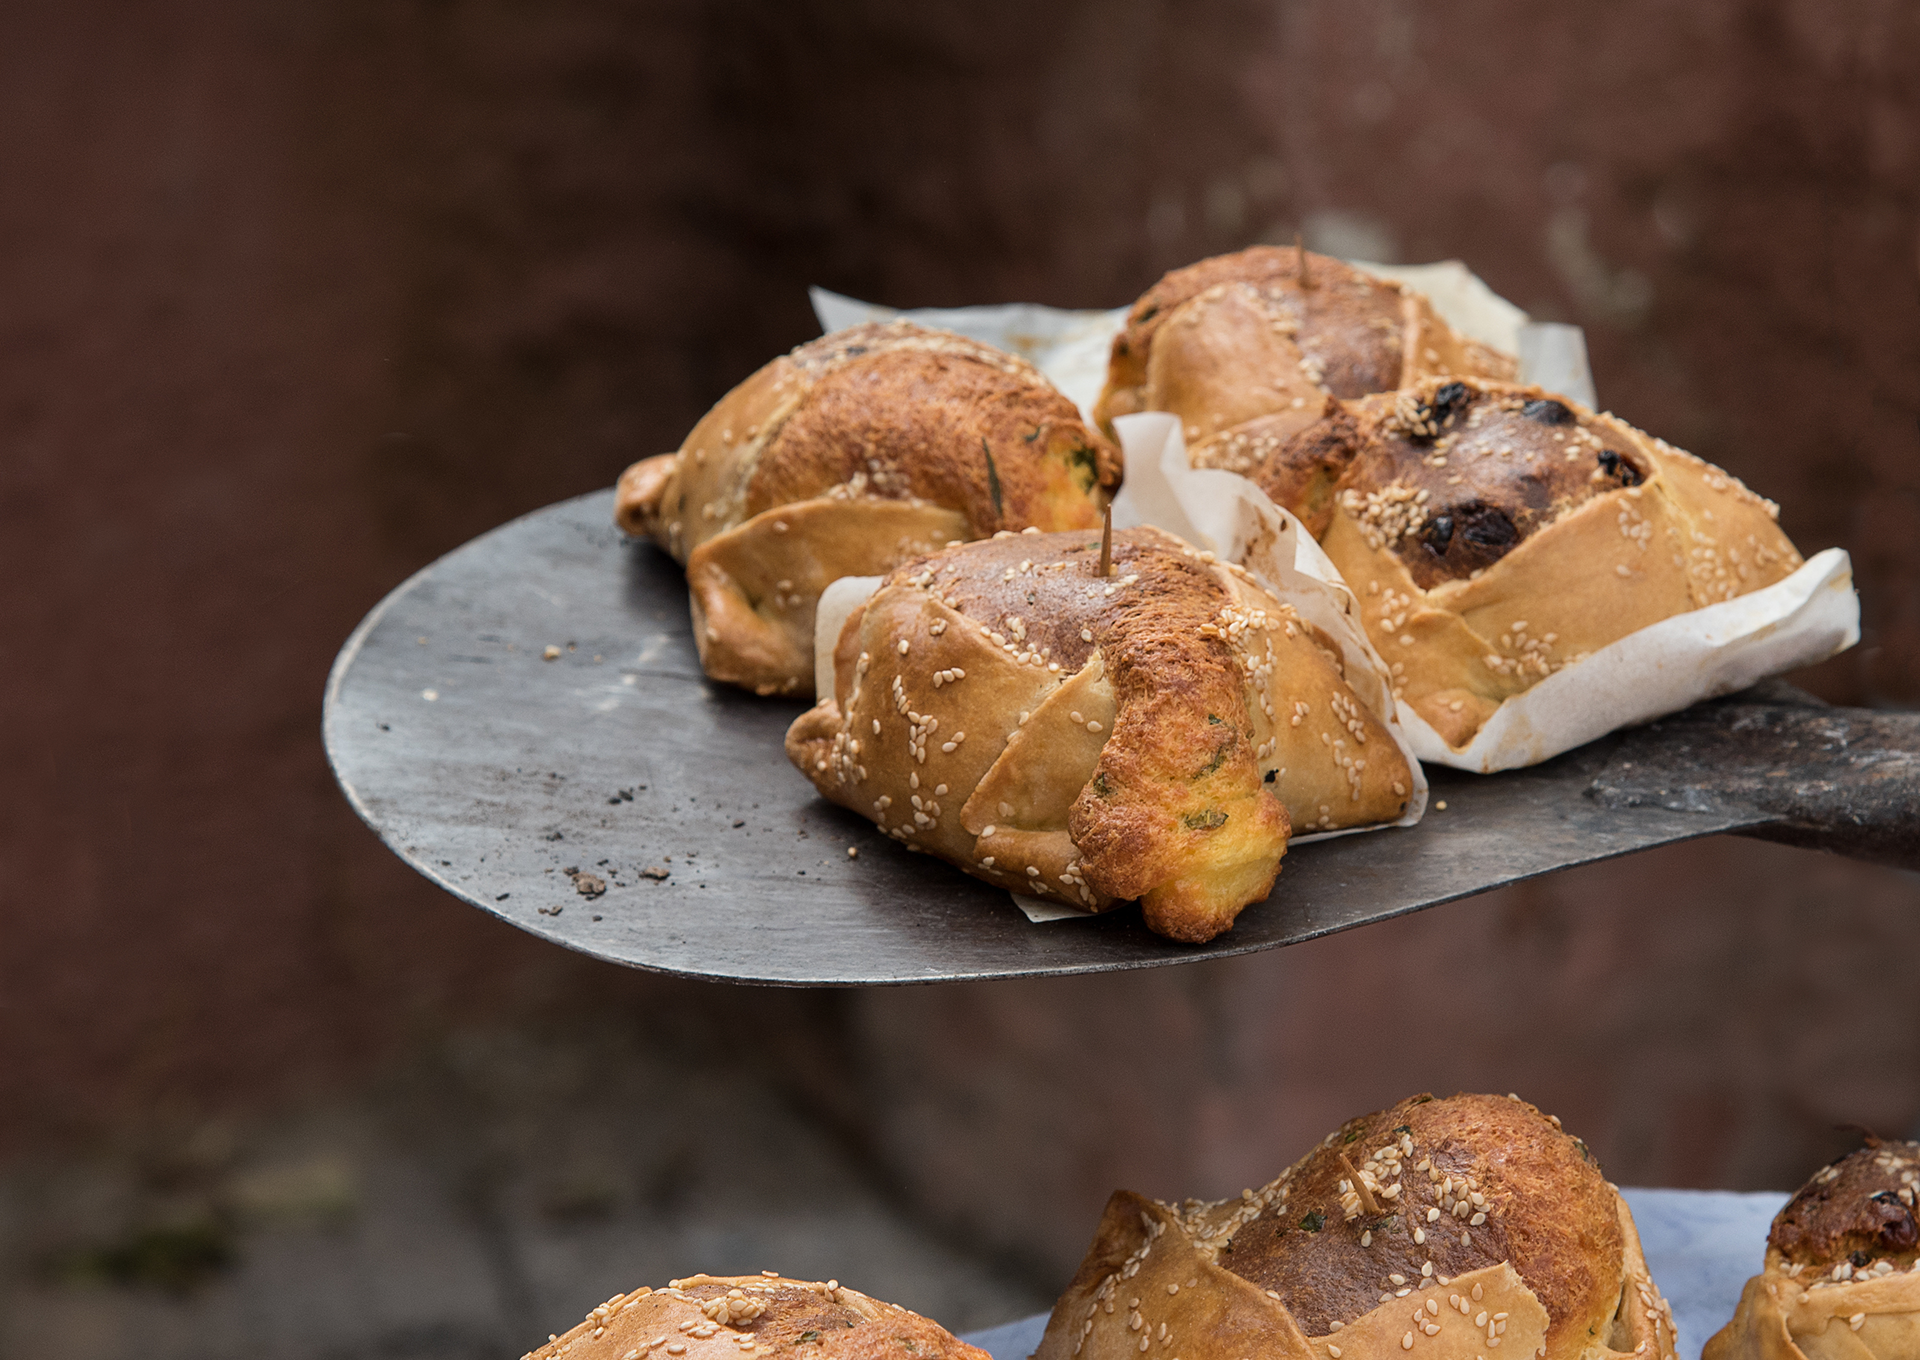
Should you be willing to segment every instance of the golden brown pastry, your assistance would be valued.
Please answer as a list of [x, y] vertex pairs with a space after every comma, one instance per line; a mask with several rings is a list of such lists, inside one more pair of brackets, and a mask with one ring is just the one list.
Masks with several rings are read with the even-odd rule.
[[1085, 427], [1075, 406], [1026, 361], [975, 341], [902, 322], [856, 326], [809, 343], [765, 366], [722, 399], [696, 426], [678, 452], [635, 463], [619, 480], [615, 519], [628, 533], [650, 535], [687, 567], [696, 642], [707, 674], [763, 693], [806, 693], [813, 683], [813, 618], [820, 591], [841, 576], [875, 574], [939, 547], [1009, 528], [1075, 529], [1099, 524], [1102, 495], [1120, 482], [1120, 456], [1109, 440]]
[[1671, 1360], [1677, 1342], [1671, 1312], [1649, 1276], [1630, 1212], [1579, 1141], [1564, 1134], [1557, 1121], [1515, 1097], [1460, 1095], [1444, 1100], [1422, 1095], [1343, 1125], [1271, 1184], [1228, 1201], [1167, 1205], [1124, 1190], [1112, 1196], [1086, 1259], [1054, 1310], [1034, 1360], [1244, 1360], [1534, 1360], [1606, 1360], [1610, 1357]]
[[1228, 928], [1239, 911], [1270, 892], [1290, 831], [1391, 822], [1407, 808], [1413, 773], [1393, 738], [1342, 679], [1336, 649], [1249, 575], [1152, 528], [1116, 532], [1111, 577], [1098, 576], [1099, 534], [1017, 534], [958, 546], [898, 568], [845, 624], [836, 649], [834, 691], [793, 724], [787, 754], [829, 799], [872, 818], [897, 841], [936, 854], [995, 885], [1095, 911], [1138, 897], [1150, 929], [1183, 941], [1206, 941]]
[[1245, 473], [1268, 451], [1317, 419], [1327, 395], [1349, 399], [1399, 388], [1433, 374], [1513, 379], [1517, 360], [1452, 331], [1421, 294], [1328, 257], [1292, 249], [1258, 246], [1169, 272], [1137, 301], [1113, 346], [1106, 386], [1095, 409], [1096, 421], [1110, 432], [1114, 417], [1140, 411], [1169, 411], [1181, 419], [1192, 465]]
[[1748, 1281], [1733, 1319], [1705, 1345], [1703, 1360], [1908, 1360], [1920, 1354], [1920, 1228], [1916, 1221], [1916, 1195], [1920, 1193], [1920, 1144], [1870, 1139], [1868, 1146], [1818, 1171], [1793, 1197], [1772, 1222], [1761, 1274]]
[[780, 1355], [800, 1360], [990, 1360], [986, 1353], [957, 1339], [942, 1327], [906, 1309], [874, 1299], [831, 1281], [820, 1284], [764, 1274], [738, 1277], [691, 1276], [658, 1290], [643, 1288], [609, 1299], [572, 1330], [530, 1353], [524, 1360], [737, 1360]]
[[1776, 523], [1778, 508], [1720, 470], [1617, 419], [1531, 387], [1466, 379], [1428, 378], [1409, 388], [1348, 403], [1326, 402], [1317, 423], [1266, 455], [1249, 475], [1280, 504], [1300, 516], [1357, 594], [1368, 632], [1392, 671], [1396, 691], [1451, 747], [1465, 747], [1504, 700], [1567, 665], [1651, 623], [1779, 582], [1803, 563]]

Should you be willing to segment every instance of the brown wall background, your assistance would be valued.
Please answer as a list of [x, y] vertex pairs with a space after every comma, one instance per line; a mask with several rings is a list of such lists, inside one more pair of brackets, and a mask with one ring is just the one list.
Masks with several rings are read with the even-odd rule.
[[1119, 305], [1172, 265], [1265, 238], [1417, 260], [1456, 255], [1537, 315], [1586, 325], [1602, 400], [1773, 495], [1800, 546], [1850, 549], [1867, 613], [1863, 646], [1805, 679], [1841, 703], [1920, 703], [1920, 12], [1891, 0], [1626, 0], [1541, 7], [1516, 0], [886, 4], [417, 0], [153, 5], [21, 0], [0, 12], [0, 741], [0, 1148], [39, 1148], [340, 1091], [462, 1024], [570, 1015], [617, 1026], [661, 1007], [792, 1030], [797, 1057], [769, 1073], [869, 1142], [922, 1205], [1006, 1248], [1070, 1260], [1107, 1188], [1203, 1194], [1259, 1181], [1335, 1120], [1420, 1087], [1516, 1088], [1559, 1110], [1624, 1181], [1754, 1186], [1796, 1183], [1847, 1119], [1903, 1131], [1920, 1115], [1920, 1013], [1905, 980], [1920, 934], [1916, 880], [1778, 848], [1717, 841], [1562, 877], [1282, 954], [1123, 978], [816, 998], [670, 984], [563, 957], [440, 897], [384, 853], [335, 793], [318, 744], [318, 699], [332, 653], [362, 613], [406, 574], [502, 519], [609, 482], [629, 459], [671, 447], [711, 401], [768, 357], [812, 335], [807, 283], [904, 306], [1019, 299]]

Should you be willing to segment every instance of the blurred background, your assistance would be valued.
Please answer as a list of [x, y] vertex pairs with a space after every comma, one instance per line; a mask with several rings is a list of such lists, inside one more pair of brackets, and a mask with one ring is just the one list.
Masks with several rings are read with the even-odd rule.
[[206, 0], [177, 4], [15, 0], [0, 13], [0, 761], [0, 1356], [515, 1357], [614, 1291], [700, 1269], [828, 1274], [969, 1329], [1044, 1309], [1067, 1278], [1111, 1188], [1211, 1197], [1263, 1182], [1341, 1119], [1419, 1089], [1514, 1089], [1562, 1116], [1624, 1184], [1788, 1189], [1867, 1126], [1892, 1136], [1920, 1123], [1920, 878], [1772, 845], [1714, 839], [1539, 881], [1347, 936], [1245, 959], [1107, 978], [828, 994], [695, 986], [566, 956], [441, 896], [380, 847], [335, 791], [319, 744], [319, 698], [331, 656], [360, 616], [409, 573], [503, 519], [606, 485], [633, 458], [672, 448], [711, 401], [769, 357], [815, 334], [806, 285], [903, 306], [1026, 300], [1089, 308], [1125, 304], [1167, 268], [1264, 239], [1387, 261], [1458, 257], [1535, 316], [1585, 325], [1602, 402], [1774, 496], [1798, 545], [1852, 552], [1866, 615], [1861, 647], [1797, 679], [1834, 703], [1913, 707], [1920, 687], [1920, 12], [1895, 0], [1568, 0], [964, 3], [545, 0]]

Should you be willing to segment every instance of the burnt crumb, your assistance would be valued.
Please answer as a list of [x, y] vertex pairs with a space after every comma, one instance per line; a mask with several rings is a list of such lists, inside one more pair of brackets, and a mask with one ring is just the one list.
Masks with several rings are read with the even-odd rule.
[[1626, 487], [1639, 486], [1645, 479], [1644, 475], [1631, 460], [1622, 455], [1610, 450], [1602, 450], [1597, 456], [1599, 467], [1604, 474], [1616, 478]]
[[1264, 782], [1269, 783], [1274, 783], [1278, 772], [1277, 769], [1268, 771], [1264, 777]]
[[1541, 398], [1528, 401], [1522, 408], [1522, 414], [1528, 418], [1547, 425], [1562, 425], [1572, 423], [1574, 418], [1572, 412], [1563, 402], [1550, 398]]
[[1437, 554], [1443, 556], [1446, 552], [1454, 531], [1454, 522], [1452, 516], [1442, 514], [1429, 520], [1423, 536], [1429, 548]]

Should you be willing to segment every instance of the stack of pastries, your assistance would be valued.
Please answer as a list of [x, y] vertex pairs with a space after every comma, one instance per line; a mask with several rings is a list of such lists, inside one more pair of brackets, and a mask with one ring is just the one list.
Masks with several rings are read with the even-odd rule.
[[[692, 430], [680, 451], [634, 464], [620, 480], [615, 514], [627, 531], [651, 536], [686, 567], [696, 641], [707, 675], [770, 695], [822, 693], [788, 733], [787, 754], [825, 796], [986, 881], [1093, 912], [1139, 898], [1151, 929], [1185, 942], [1212, 939], [1271, 890], [1290, 836], [1417, 818], [1420, 786], [1393, 723], [1408, 711], [1454, 751], [1468, 746], [1509, 698], [1646, 625], [1780, 581], [1802, 564], [1772, 505], [1724, 473], [1612, 417], [1515, 381], [1515, 359], [1451, 329], [1418, 292], [1302, 249], [1258, 247], [1172, 271], [1138, 300], [1116, 338], [1092, 425], [1031, 364], [979, 342], [901, 322], [857, 326], [802, 346], [740, 383]], [[1093, 563], [1103, 506], [1122, 478], [1112, 420], [1151, 409], [1179, 417], [1195, 464], [1244, 474], [1314, 536], [1355, 593], [1372, 652], [1345, 653], [1248, 573], [1150, 529], [1120, 534], [1110, 580]], [[835, 579], [886, 578], [836, 637], [815, 637], [819, 597]]]
[[1137, 302], [1114, 346], [1097, 418], [1152, 409], [1180, 418], [1193, 465], [1242, 473], [1307, 526], [1363, 601], [1365, 627], [1393, 672], [1395, 692], [1455, 751], [1469, 744], [1501, 704], [1554, 672], [1651, 623], [1780, 582], [1803, 562], [1777, 523], [1778, 509], [1724, 472], [1619, 420], [1538, 388], [1516, 385], [1514, 359], [1452, 332], [1419, 294], [1314, 254], [1261, 246], [1171, 272]]

